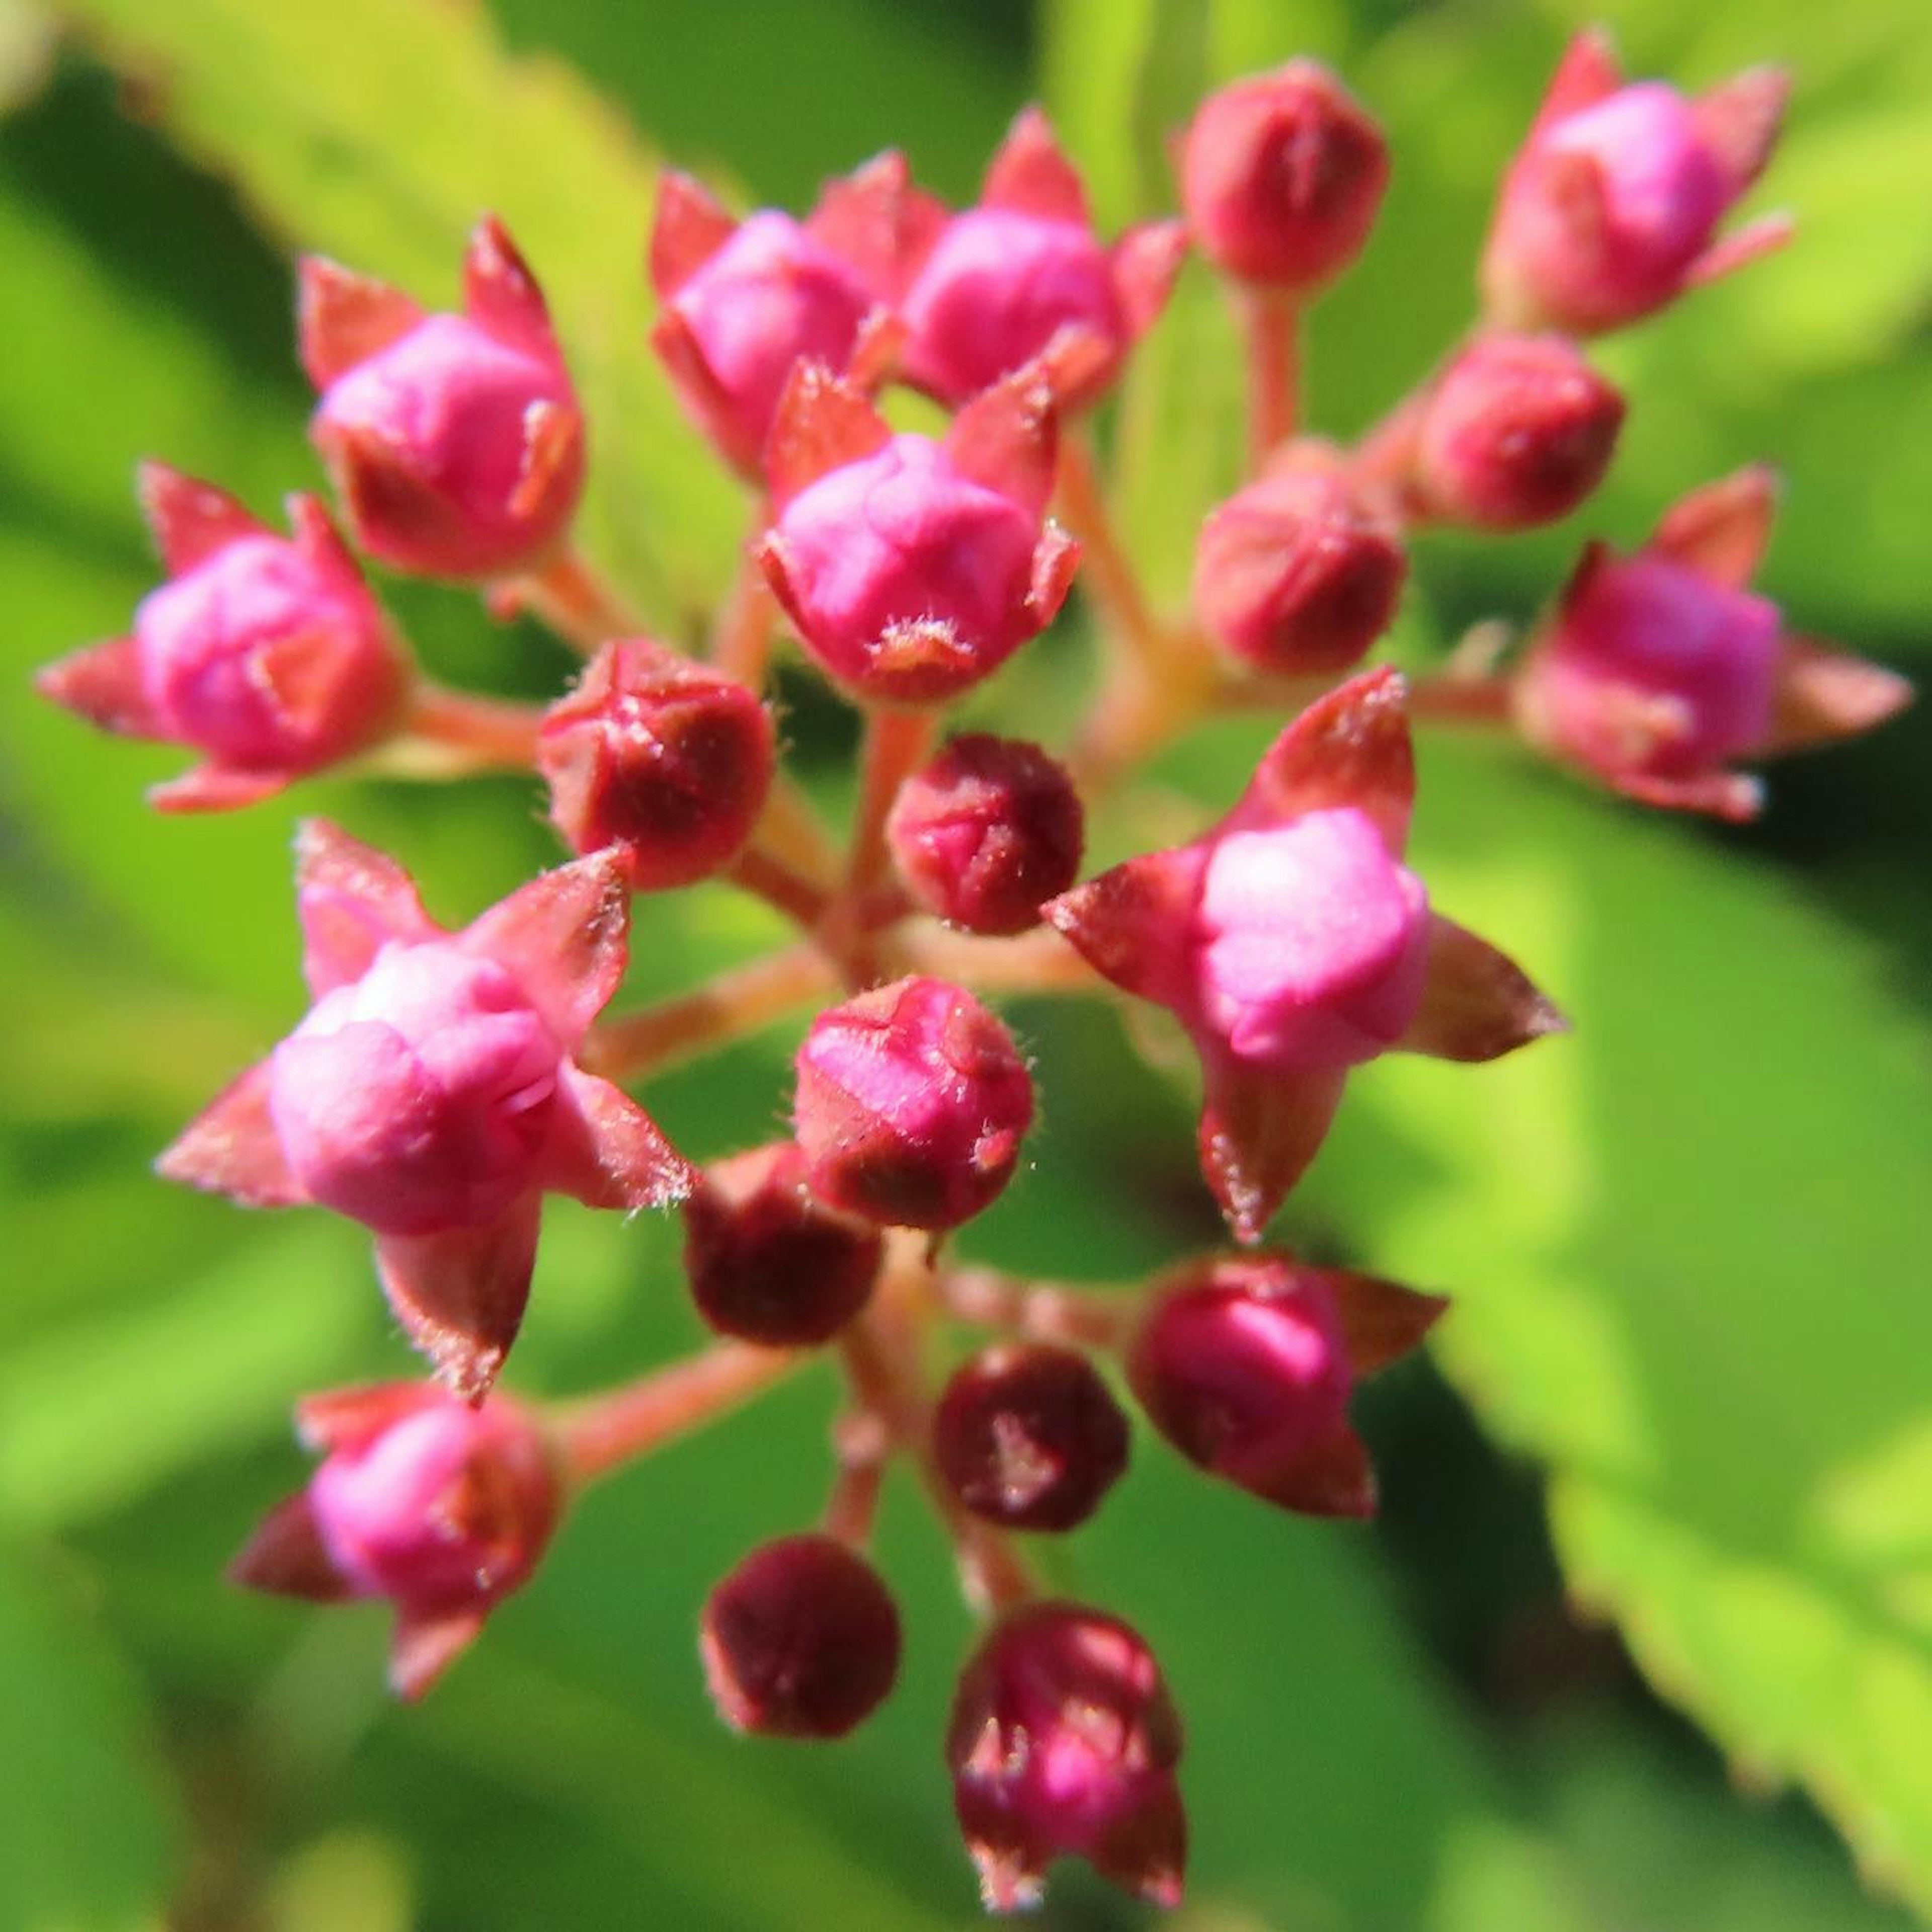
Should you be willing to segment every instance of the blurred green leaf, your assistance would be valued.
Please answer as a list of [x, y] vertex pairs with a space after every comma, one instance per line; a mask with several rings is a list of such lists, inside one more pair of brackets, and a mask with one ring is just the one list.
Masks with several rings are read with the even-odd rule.
[[259, 217], [292, 245], [322, 248], [435, 303], [454, 296], [464, 236], [481, 211], [495, 209], [526, 249], [550, 302], [592, 427], [592, 476], [579, 532], [586, 547], [664, 624], [678, 632], [722, 589], [744, 519], [734, 487], [683, 421], [645, 341], [651, 310], [640, 259], [653, 191], [654, 166], [631, 130], [582, 78], [552, 59], [506, 53], [485, 10], [434, 0], [341, 0], [326, 8], [261, 6], [250, 0], [183, 0], [159, 9], [144, 0], [74, 0], [67, 9], [116, 69], [143, 85], [170, 136], [202, 161], [232, 176]]
[[124, 1669], [81, 1608], [41, 1584], [20, 1548], [0, 1546], [0, 1923], [22, 1932], [149, 1932], [160, 1924], [161, 1893], [177, 1862], [176, 1829], [152, 1763], [146, 1722]]
[[1364, 1076], [1306, 1204], [1345, 1212], [1378, 1266], [1456, 1295], [1440, 1352], [1474, 1403], [1504, 1439], [1548, 1462], [1559, 1552], [1582, 1598], [1616, 1617], [1652, 1679], [1708, 1724], [1748, 1775], [1801, 1780], [1853, 1838], [1867, 1870], [1932, 1904], [1932, 1318], [1922, 1291], [1932, 1208], [1932, 1032], [1895, 1004], [1872, 957], [1772, 878], [1663, 825], [1459, 750], [1430, 748], [1417, 862], [1444, 910], [1510, 946], [1577, 1022], [1578, 1033], [1480, 1072], [1397, 1059]]

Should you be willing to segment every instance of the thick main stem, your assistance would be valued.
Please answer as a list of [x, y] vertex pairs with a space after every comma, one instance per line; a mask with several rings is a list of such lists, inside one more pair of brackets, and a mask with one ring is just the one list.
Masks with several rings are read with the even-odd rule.
[[634, 1080], [722, 1046], [838, 989], [838, 971], [817, 944], [802, 942], [722, 974], [704, 987], [638, 1012], [601, 1022], [588, 1034], [579, 1057], [586, 1070], [615, 1081]]
[[601, 1396], [584, 1399], [558, 1411], [551, 1427], [570, 1476], [580, 1483], [608, 1473], [728, 1412], [776, 1382], [805, 1359], [799, 1352], [762, 1348], [730, 1341]]

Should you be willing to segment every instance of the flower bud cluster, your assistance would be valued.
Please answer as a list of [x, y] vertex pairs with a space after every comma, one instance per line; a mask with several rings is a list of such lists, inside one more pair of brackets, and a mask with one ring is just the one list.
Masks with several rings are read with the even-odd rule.
[[[297, 1414], [321, 1464], [244, 1549], [237, 1578], [270, 1592], [393, 1606], [394, 1688], [418, 1696], [533, 1573], [572, 1493], [826, 1350], [845, 1383], [823, 1523], [762, 1541], [714, 1588], [698, 1637], [712, 1700], [736, 1732], [825, 1739], [860, 1724], [892, 1690], [902, 1642], [894, 1597], [866, 1550], [885, 1468], [914, 1466], [987, 1623], [961, 1676], [944, 1748], [960, 1825], [992, 1910], [1030, 1904], [1063, 1856], [1158, 1904], [1180, 1898], [1186, 1849], [1178, 1713], [1148, 1643], [1115, 1616], [1041, 1592], [1020, 1537], [1071, 1531], [1116, 1491], [1139, 1418], [1187, 1462], [1267, 1504], [1322, 1517], [1371, 1515], [1376, 1478], [1350, 1410], [1356, 1384], [1419, 1346], [1442, 1300], [1263, 1243], [1357, 1078], [1392, 1052], [1483, 1063], [1563, 1030], [1558, 1009], [1505, 952], [1450, 919], [1409, 856], [1417, 720], [1480, 721], [1645, 803], [1745, 817], [1759, 791], [1736, 763], [1866, 728], [1910, 695], [1890, 674], [1796, 635], [1752, 581], [1768, 538], [1774, 490], [1762, 467], [1691, 490], [1633, 556], [1593, 543], [1514, 662], [1410, 676], [1365, 662], [1396, 619], [1418, 528], [1514, 532], [1570, 515], [1603, 480], [1627, 409], [1578, 343], [1640, 319], [1785, 238], [1779, 222], [1718, 232], [1768, 157], [1784, 94], [1776, 76], [1748, 74], [1696, 99], [1622, 76], [1598, 36], [1574, 44], [1500, 190], [1476, 328], [1352, 447], [1304, 433], [1296, 392], [1300, 315], [1372, 245], [1390, 159], [1376, 122], [1323, 68], [1299, 60], [1210, 95], [1176, 144], [1180, 218], [1100, 235], [1080, 176], [1037, 110], [1016, 122], [970, 208], [948, 208], [889, 154], [828, 184], [810, 214], [733, 214], [688, 176], [661, 182], [646, 266], [665, 379], [751, 500], [742, 572], [707, 662], [642, 632], [571, 539], [587, 464], [584, 416], [538, 285], [496, 220], [478, 224], [452, 313], [326, 260], [300, 269], [299, 353], [319, 394], [311, 430], [355, 545], [392, 570], [459, 581], [549, 622], [587, 662], [544, 709], [436, 689], [420, 674], [321, 505], [296, 496], [285, 538], [215, 487], [149, 464], [140, 491], [168, 574], [118, 638], [49, 667], [44, 693], [107, 730], [183, 746], [201, 761], [154, 794], [164, 809], [241, 806], [345, 760], [446, 776], [506, 764], [527, 775], [569, 856], [458, 928], [434, 920], [400, 863], [320, 820], [298, 834], [296, 899], [310, 1009], [161, 1154], [164, 1175], [258, 1208], [322, 1207], [368, 1228], [382, 1292], [436, 1378], [310, 1396]], [[1024, 1172], [1037, 1100], [1024, 1047], [981, 994], [1076, 990], [1164, 1010], [1199, 1067], [1198, 1168], [1233, 1242], [1120, 1291], [1024, 1281], [958, 1258]], [[1085, 416], [1124, 380], [1191, 244], [1226, 286], [1249, 357], [1250, 473], [1202, 522], [1186, 608], [1156, 608], [1108, 521]], [[613, 1390], [541, 1408], [496, 1386], [526, 1311], [547, 1194], [625, 1214], [676, 1205], [704, 1353]], [[1082, 876], [1088, 814], [1138, 763], [1208, 711], [1273, 706], [1276, 734], [1210, 824]], [[701, 1163], [676, 1148], [627, 1085], [805, 1008], [785, 1138]], [[793, 943], [655, 1006], [608, 1016], [630, 966], [633, 899], [709, 881], [753, 892], [797, 928]], [[842, 855], [787, 772], [762, 682], [779, 621], [865, 722], [856, 808]], [[1054, 624], [1084, 559], [1102, 662], [1090, 713], [944, 737], [943, 718]], [[896, 382], [947, 412], [937, 434], [896, 429], [880, 392]], [[992, 1331], [949, 1351], [944, 1322]]]

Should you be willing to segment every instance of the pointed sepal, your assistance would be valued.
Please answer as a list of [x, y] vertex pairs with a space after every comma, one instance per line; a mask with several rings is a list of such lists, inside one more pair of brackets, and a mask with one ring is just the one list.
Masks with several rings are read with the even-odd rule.
[[471, 232], [464, 262], [464, 305], [469, 317], [502, 341], [530, 353], [554, 360], [560, 356], [546, 302], [536, 280], [499, 218], [493, 214], [482, 217]]
[[1397, 1048], [1453, 1061], [1476, 1063], [1494, 1060], [1546, 1035], [1568, 1030], [1568, 1023], [1558, 1010], [1504, 953], [1453, 921], [1431, 914], [1424, 997], [1414, 1018], [1395, 1043]]
[[1054, 488], [1058, 453], [1058, 420], [1053, 386], [1033, 370], [1021, 370], [1002, 380], [967, 404], [954, 418], [944, 446], [958, 472], [1038, 514], [1043, 512]]
[[1686, 286], [1703, 286], [1723, 278], [1788, 244], [1797, 231], [1796, 218], [1786, 212], [1772, 212], [1754, 220], [1718, 238], [1694, 261], [1685, 275]]
[[136, 473], [136, 497], [169, 575], [178, 578], [238, 538], [265, 535], [267, 527], [235, 497], [214, 485], [190, 476], [152, 458], [140, 464]]
[[806, 225], [811, 236], [854, 266], [877, 298], [890, 303], [902, 295], [939, 238], [950, 216], [942, 201], [913, 185], [906, 158], [897, 151], [887, 151], [849, 175], [827, 183]]
[[1268, 1222], [1318, 1154], [1339, 1106], [1346, 1082], [1346, 1069], [1283, 1071], [1244, 1064], [1203, 1042], [1204, 1100], [1198, 1133], [1202, 1171], [1236, 1240], [1247, 1246], [1259, 1242]]
[[890, 441], [891, 428], [868, 398], [854, 386], [838, 379], [822, 363], [804, 361], [794, 368], [779, 400], [765, 452], [764, 468], [774, 512], [780, 514], [797, 495], [830, 472], [878, 453]]
[[980, 206], [1090, 226], [1090, 212], [1082, 178], [1059, 144], [1045, 112], [1035, 104], [1021, 111], [992, 159], [982, 184]]
[[1385, 1280], [1348, 1270], [1325, 1268], [1318, 1270], [1333, 1296], [1344, 1346], [1353, 1375], [1358, 1380], [1379, 1371], [1413, 1352], [1451, 1305], [1445, 1298], [1422, 1292]]
[[388, 284], [353, 272], [325, 256], [303, 256], [298, 268], [298, 344], [302, 368], [319, 390], [392, 345], [424, 319], [424, 312], [412, 299]]
[[1692, 119], [1707, 147], [1724, 169], [1732, 195], [1740, 194], [1762, 174], [1778, 139], [1790, 94], [1790, 76], [1781, 68], [1764, 66], [1745, 70], [1700, 94], [1691, 104]]
[[1742, 590], [1750, 584], [1768, 549], [1780, 494], [1778, 474], [1768, 465], [1755, 464], [1688, 492], [1664, 514], [1645, 548], [1725, 587]]
[[1773, 719], [1765, 752], [1778, 753], [1828, 743], [1873, 728], [1909, 706], [1916, 694], [1908, 679], [1868, 660], [1811, 639], [1788, 635], [1782, 640], [1774, 699]]
[[1136, 856], [1046, 903], [1040, 910], [1042, 920], [1059, 932], [1104, 977], [1129, 993], [1171, 1006], [1183, 1003], [1190, 994], [1185, 941], [1195, 926], [1208, 856], [1208, 847], [1198, 844]]
[[257, 803], [286, 789], [296, 775], [290, 772], [249, 770], [210, 764], [192, 768], [176, 777], [150, 787], [146, 795], [148, 803], [158, 811], [172, 814], [236, 810]]
[[551, 1184], [591, 1207], [629, 1212], [668, 1206], [687, 1198], [696, 1182], [696, 1174], [642, 1107], [610, 1082], [566, 1062], [561, 1070], [561, 1117]]
[[34, 688], [42, 696], [106, 730], [124, 736], [165, 740], [172, 735], [147, 694], [142, 676], [138, 649], [134, 640], [124, 637], [83, 648], [35, 671]]
[[1345, 1424], [1334, 1432], [1304, 1448], [1274, 1473], [1265, 1484], [1251, 1484], [1255, 1492], [1290, 1510], [1317, 1516], [1363, 1520], [1375, 1516], [1378, 1504], [1378, 1490], [1373, 1467], [1365, 1444], [1353, 1428]]
[[434, 1608], [406, 1604], [399, 1606], [390, 1652], [388, 1681], [392, 1693], [404, 1702], [419, 1701], [477, 1637], [483, 1628], [487, 1611], [478, 1607]]
[[272, 1208], [300, 1204], [308, 1198], [288, 1164], [270, 1112], [271, 1063], [264, 1060], [232, 1082], [155, 1162], [155, 1171], [161, 1178], [208, 1192], [222, 1193], [246, 1206]]
[[1181, 220], [1171, 220], [1140, 224], [1122, 232], [1110, 253], [1110, 270], [1114, 293], [1130, 340], [1137, 340], [1151, 328], [1165, 309], [1185, 260], [1189, 243], [1186, 224]]
[[302, 820], [296, 835], [297, 909], [304, 940], [303, 970], [311, 992], [317, 998], [363, 976], [382, 945], [393, 940], [414, 943], [442, 936], [442, 931], [424, 911], [414, 884], [396, 862], [320, 818]]
[[1606, 32], [1599, 27], [1581, 30], [1569, 42], [1539, 105], [1532, 128], [1537, 130], [1604, 100], [1623, 86], [1623, 70]]
[[339, 1571], [323, 1540], [307, 1490], [284, 1500], [269, 1513], [230, 1563], [227, 1573], [230, 1581], [248, 1589], [320, 1604], [334, 1604], [350, 1600], [356, 1593]]
[[668, 170], [660, 174], [648, 253], [647, 270], [652, 289], [660, 302], [668, 302], [730, 240], [737, 225], [734, 218], [698, 179], [680, 171]]
[[504, 966], [566, 1048], [573, 1048], [616, 989], [627, 965], [631, 896], [620, 855], [607, 848], [538, 876], [482, 914], [458, 937], [464, 951]]

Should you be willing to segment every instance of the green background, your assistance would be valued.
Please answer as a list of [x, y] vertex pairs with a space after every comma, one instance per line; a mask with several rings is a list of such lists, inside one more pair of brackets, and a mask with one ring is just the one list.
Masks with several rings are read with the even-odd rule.
[[[937, 1741], [968, 1636], [940, 1538], [908, 1492], [890, 1495], [881, 1560], [900, 1593], [909, 1637], [894, 1702], [830, 1752], [729, 1738], [705, 1704], [693, 1652], [697, 1605], [752, 1541], [808, 1521], [820, 1505], [830, 1372], [592, 1492], [480, 1648], [419, 1710], [380, 1691], [382, 1618], [310, 1612], [230, 1591], [226, 1557], [304, 1469], [286, 1414], [301, 1390], [413, 1370], [368, 1274], [366, 1242], [323, 1216], [251, 1216], [162, 1186], [152, 1155], [298, 1013], [286, 846], [298, 810], [334, 817], [398, 853], [453, 922], [552, 861], [527, 783], [304, 787], [293, 803], [164, 823], [142, 806], [178, 756], [93, 737], [26, 688], [34, 665], [126, 623], [153, 570], [128, 480], [154, 453], [268, 508], [316, 476], [290, 338], [290, 260], [316, 246], [448, 299], [460, 236], [486, 205], [524, 241], [554, 300], [592, 412], [598, 468], [585, 533], [673, 635], [728, 574], [744, 512], [681, 424], [643, 346], [640, 262], [655, 153], [796, 208], [826, 174], [904, 146], [931, 185], [968, 199], [1011, 115], [1042, 93], [1112, 225], [1170, 204], [1162, 138], [1212, 80], [1312, 51], [1384, 118], [1397, 156], [1386, 214], [1360, 268], [1315, 318], [1309, 402], [1317, 427], [1346, 434], [1394, 397], [1467, 319], [1470, 272], [1496, 176], [1564, 36], [1570, 6], [1052, 0], [0, 0], [0, 1928], [27, 1931], [965, 1926], [976, 1919]], [[1286, 1232], [1310, 1250], [1451, 1292], [1458, 1308], [1426, 1361], [1368, 1392], [1363, 1417], [1388, 1496], [1372, 1528], [1285, 1520], [1184, 1470], [1143, 1432], [1130, 1480], [1090, 1532], [1047, 1554], [1060, 1586], [1138, 1624], [1162, 1656], [1188, 1720], [1199, 1932], [1816, 1932], [1898, 1926], [1932, 1907], [1932, 877], [1924, 861], [1932, 721], [1772, 775], [1772, 808], [1745, 832], [1663, 822], [1534, 768], [1510, 747], [1425, 745], [1418, 866], [1445, 909], [1508, 946], [1571, 1013], [1577, 1032], [1489, 1070], [1388, 1062], [1353, 1088]], [[1932, 13], [1916, 0], [1636, 0], [1603, 9], [1634, 70], [1705, 84], [1760, 58], [1796, 76], [1790, 132], [1760, 204], [1801, 218], [1798, 245], [1600, 352], [1635, 400], [1607, 488], [1572, 527], [1485, 544], [1424, 545], [1395, 650], [1423, 662], [1470, 620], [1529, 616], [1558, 581], [1581, 532], [1630, 544], [1683, 489], [1760, 455], [1790, 484], [1765, 584], [1802, 628], [1910, 668], [1927, 652], [1932, 502]], [[1213, 1240], [1191, 1165], [1185, 1080], [1151, 1072], [1110, 1012], [1018, 1003], [1044, 1124], [1032, 1162], [968, 1251], [1040, 1273], [1124, 1279]], [[1235, 442], [1225, 320], [1192, 271], [1114, 424], [1122, 508], [1151, 578], [1171, 592]], [[672, 1230], [558, 1206], [514, 1380], [574, 1393], [695, 1345]], [[785, 1030], [652, 1084], [646, 1097], [694, 1154], [765, 1138], [784, 1102]], [[534, 632], [493, 628], [451, 592], [386, 586], [437, 671], [450, 680], [546, 694], [569, 663]], [[763, 946], [774, 929], [715, 890], [641, 902], [639, 1000]], [[1150, 842], [1238, 789], [1264, 727], [1206, 732], [1175, 749], [1137, 803], [1097, 830], [1102, 857]], [[979, 708], [1049, 734], [1088, 668], [1075, 620], [994, 684]], [[852, 728], [807, 679], [788, 678], [788, 730], [802, 770], [836, 802]], [[1069, 1868], [1045, 1923], [1103, 1928], [1148, 1916]]]

